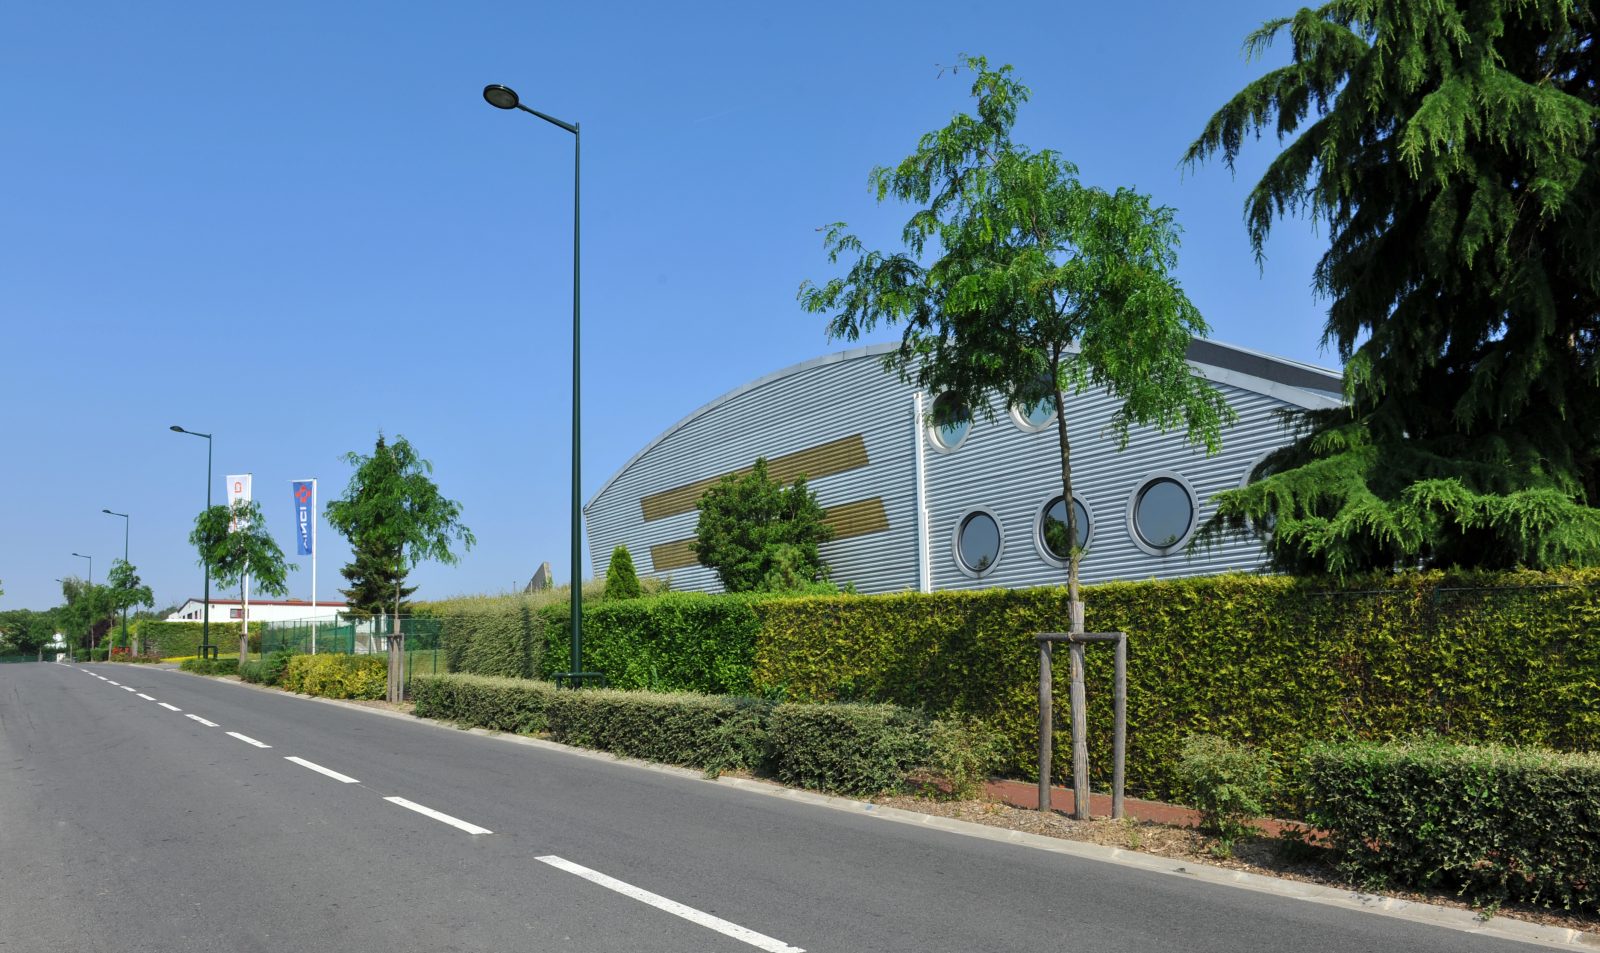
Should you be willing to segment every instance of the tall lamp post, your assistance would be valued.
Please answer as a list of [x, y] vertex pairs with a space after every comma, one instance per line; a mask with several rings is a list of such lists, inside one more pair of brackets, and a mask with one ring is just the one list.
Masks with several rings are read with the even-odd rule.
[[[129, 557], [129, 531], [131, 524], [131, 517], [125, 513], [120, 513], [103, 508], [102, 513], [123, 518], [125, 523], [124, 557], [123, 562], [127, 566]], [[127, 607], [125, 604], [122, 608], [122, 634], [125, 650], [129, 648], [127, 625]]]
[[[74, 552], [71, 555], [77, 558], [84, 558], [89, 561], [89, 567], [87, 584], [92, 591], [92, 569], [93, 559], [92, 555], [85, 555]], [[93, 625], [91, 622], [90, 637], [90, 661], [93, 661], [93, 654], [94, 642], [92, 629]]]
[[484, 87], [483, 97], [490, 105], [503, 110], [520, 109], [574, 135], [573, 308], [572, 405], [571, 569], [571, 669], [565, 676], [557, 675], [558, 682], [564, 678], [575, 687], [587, 680], [604, 680], [604, 675], [583, 671], [582, 660], [581, 546], [580, 411], [580, 154], [581, 139], [579, 124], [566, 122], [522, 104], [516, 92], [505, 86], [496, 84]]
[[[72, 657], [71, 645], [69, 641], [66, 645], [68, 658], [71, 659]], [[61, 578], [56, 578], [54, 581], [62, 584], [64, 589], [65, 584], [65, 580]]]
[[[201, 658], [210, 658], [209, 625], [210, 583], [210, 569], [209, 558], [203, 558], [204, 572], [204, 590], [202, 644]], [[190, 431], [178, 425], [172, 425], [169, 429], [174, 432], [192, 435], [205, 438], [208, 443], [207, 471], [206, 486], [207, 512], [212, 507], [212, 434]]]

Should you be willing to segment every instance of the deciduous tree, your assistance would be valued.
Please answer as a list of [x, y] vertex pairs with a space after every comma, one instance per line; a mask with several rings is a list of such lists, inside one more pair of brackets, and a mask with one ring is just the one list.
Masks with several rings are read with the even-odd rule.
[[[241, 600], [247, 597], [246, 585], [263, 594], [278, 596], [287, 595], [287, 573], [298, 568], [287, 562], [281, 549], [266, 528], [258, 501], [238, 500], [231, 505], [215, 505], [201, 512], [190, 535], [190, 543], [197, 548], [200, 565], [208, 567], [221, 586], [240, 585]], [[242, 624], [240, 635], [240, 660], [247, 657], [248, 637], [247, 626]]]

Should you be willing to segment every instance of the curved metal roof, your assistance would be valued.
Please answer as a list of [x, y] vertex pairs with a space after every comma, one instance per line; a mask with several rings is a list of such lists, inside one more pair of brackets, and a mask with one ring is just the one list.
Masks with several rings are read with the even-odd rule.
[[[1187, 354], [1191, 365], [1202, 371], [1208, 380], [1232, 384], [1241, 388], [1267, 394], [1307, 409], [1332, 407], [1341, 402], [1342, 374], [1338, 371], [1267, 354], [1238, 346], [1206, 339], [1194, 339]], [[823, 366], [869, 357], [880, 357], [897, 349], [900, 342], [894, 341], [853, 348], [809, 359], [764, 375], [723, 394], [686, 415], [649, 442], [613, 473], [602, 486], [589, 497], [583, 508], [585, 512], [625, 473], [657, 446], [703, 415], [745, 394], [777, 381]]]

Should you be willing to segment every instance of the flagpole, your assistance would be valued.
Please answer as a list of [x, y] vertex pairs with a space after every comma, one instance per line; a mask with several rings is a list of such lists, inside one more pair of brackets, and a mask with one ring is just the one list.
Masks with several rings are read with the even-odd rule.
[[312, 654], [316, 655], [317, 623], [317, 594], [316, 590], [317, 576], [317, 524], [318, 520], [317, 509], [317, 481], [314, 477], [311, 481], [312, 494], [310, 520], [311, 518], [312, 564], [311, 594], [312, 610]]

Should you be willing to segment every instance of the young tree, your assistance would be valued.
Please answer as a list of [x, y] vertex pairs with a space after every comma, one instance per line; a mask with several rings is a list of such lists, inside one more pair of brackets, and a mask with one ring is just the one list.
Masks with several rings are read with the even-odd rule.
[[699, 499], [695, 551], [700, 563], [714, 570], [728, 592], [792, 590], [827, 579], [827, 569], [819, 554], [818, 545], [831, 539], [833, 534], [803, 476], [787, 487], [769, 478], [766, 460], [758, 457], [748, 474], [725, 476]]
[[95, 585], [76, 577], [68, 577], [62, 580], [62, 591], [65, 604], [59, 609], [59, 620], [70, 644], [80, 646], [92, 653], [101, 638], [109, 628], [108, 615], [111, 610], [111, 595], [108, 587]]
[[1600, 562], [1600, 395], [1600, 77], [1594, 5], [1566, 0], [1336, 1], [1263, 24], [1245, 43], [1252, 56], [1285, 34], [1292, 44], [1292, 62], [1249, 84], [1212, 117], [1185, 157], [1191, 166], [1218, 155], [1231, 168], [1245, 141], [1270, 131], [1287, 143], [1249, 193], [1244, 214], [1258, 259], [1275, 218], [1303, 212], [1324, 225], [1331, 240], [1314, 273], [1314, 286], [1330, 303], [1323, 337], [1346, 362], [1346, 409], [1304, 415], [1296, 443], [1265, 461], [1254, 484], [1222, 494], [1204, 537], [1271, 527], [1267, 544], [1278, 569], [1350, 572], [1418, 565], [1533, 566]]
[[[330, 501], [325, 510], [329, 523], [351, 543], [356, 559], [341, 571], [352, 584], [346, 595], [363, 600], [374, 596], [381, 584], [396, 615], [395, 632], [406, 595], [415, 590], [402, 585], [410, 570], [428, 558], [452, 565], [460, 560], [450, 548], [453, 540], [469, 551], [476, 541], [470, 530], [460, 522], [461, 503], [445, 498], [431, 478], [432, 464], [421, 457], [402, 435], [390, 446], [380, 432], [370, 457], [351, 452], [344, 457], [355, 469], [343, 498]], [[360, 607], [369, 612], [381, 604], [368, 603]]]
[[609, 563], [605, 578], [605, 599], [612, 600], [639, 598], [643, 594], [632, 557], [625, 545], [619, 545], [614, 550]]
[[[287, 573], [298, 568], [286, 562], [284, 554], [265, 526], [258, 501], [238, 500], [232, 506], [216, 505], [202, 511], [188, 540], [198, 551], [200, 565], [208, 567], [221, 586], [241, 585], [241, 600], [247, 596], [246, 585], [251, 584], [261, 593], [278, 596], [288, 594]], [[242, 662], [248, 657], [248, 626], [241, 624], [239, 657]]]
[[143, 584], [133, 565], [121, 559], [114, 561], [108, 577], [112, 611], [121, 613], [125, 635], [128, 610], [138, 606], [152, 607], [154, 605], [153, 594], [149, 586]]
[[[891, 198], [917, 206], [902, 232], [904, 252], [869, 251], [839, 222], [827, 230], [828, 259], [855, 258], [846, 276], [800, 287], [799, 301], [808, 312], [830, 315], [829, 337], [854, 340], [880, 323], [905, 325], [900, 348], [886, 357], [885, 366], [930, 392], [952, 394], [960, 405], [993, 415], [992, 394], [1011, 407], [1029, 407], [1044, 399], [1054, 403], [1063, 500], [1073, 500], [1071, 436], [1064, 395], [1102, 387], [1122, 402], [1112, 428], [1123, 445], [1133, 424], [1183, 429], [1189, 439], [1213, 453], [1220, 445], [1220, 429], [1235, 418], [1218, 391], [1192, 373], [1185, 358], [1190, 341], [1209, 329], [1173, 276], [1179, 232], [1173, 212], [1126, 188], [1111, 192], [1081, 184], [1076, 167], [1052, 150], [1033, 151], [1011, 139], [1017, 109], [1030, 95], [1007, 66], [991, 70], [983, 57], [969, 57], [976, 115], [957, 114], [946, 127], [923, 135], [915, 151], [895, 166], [874, 168], [870, 180], [879, 203]], [[1074, 631], [1082, 631], [1076, 507], [1067, 505], [1067, 539], [1073, 541], [1067, 563]]]

